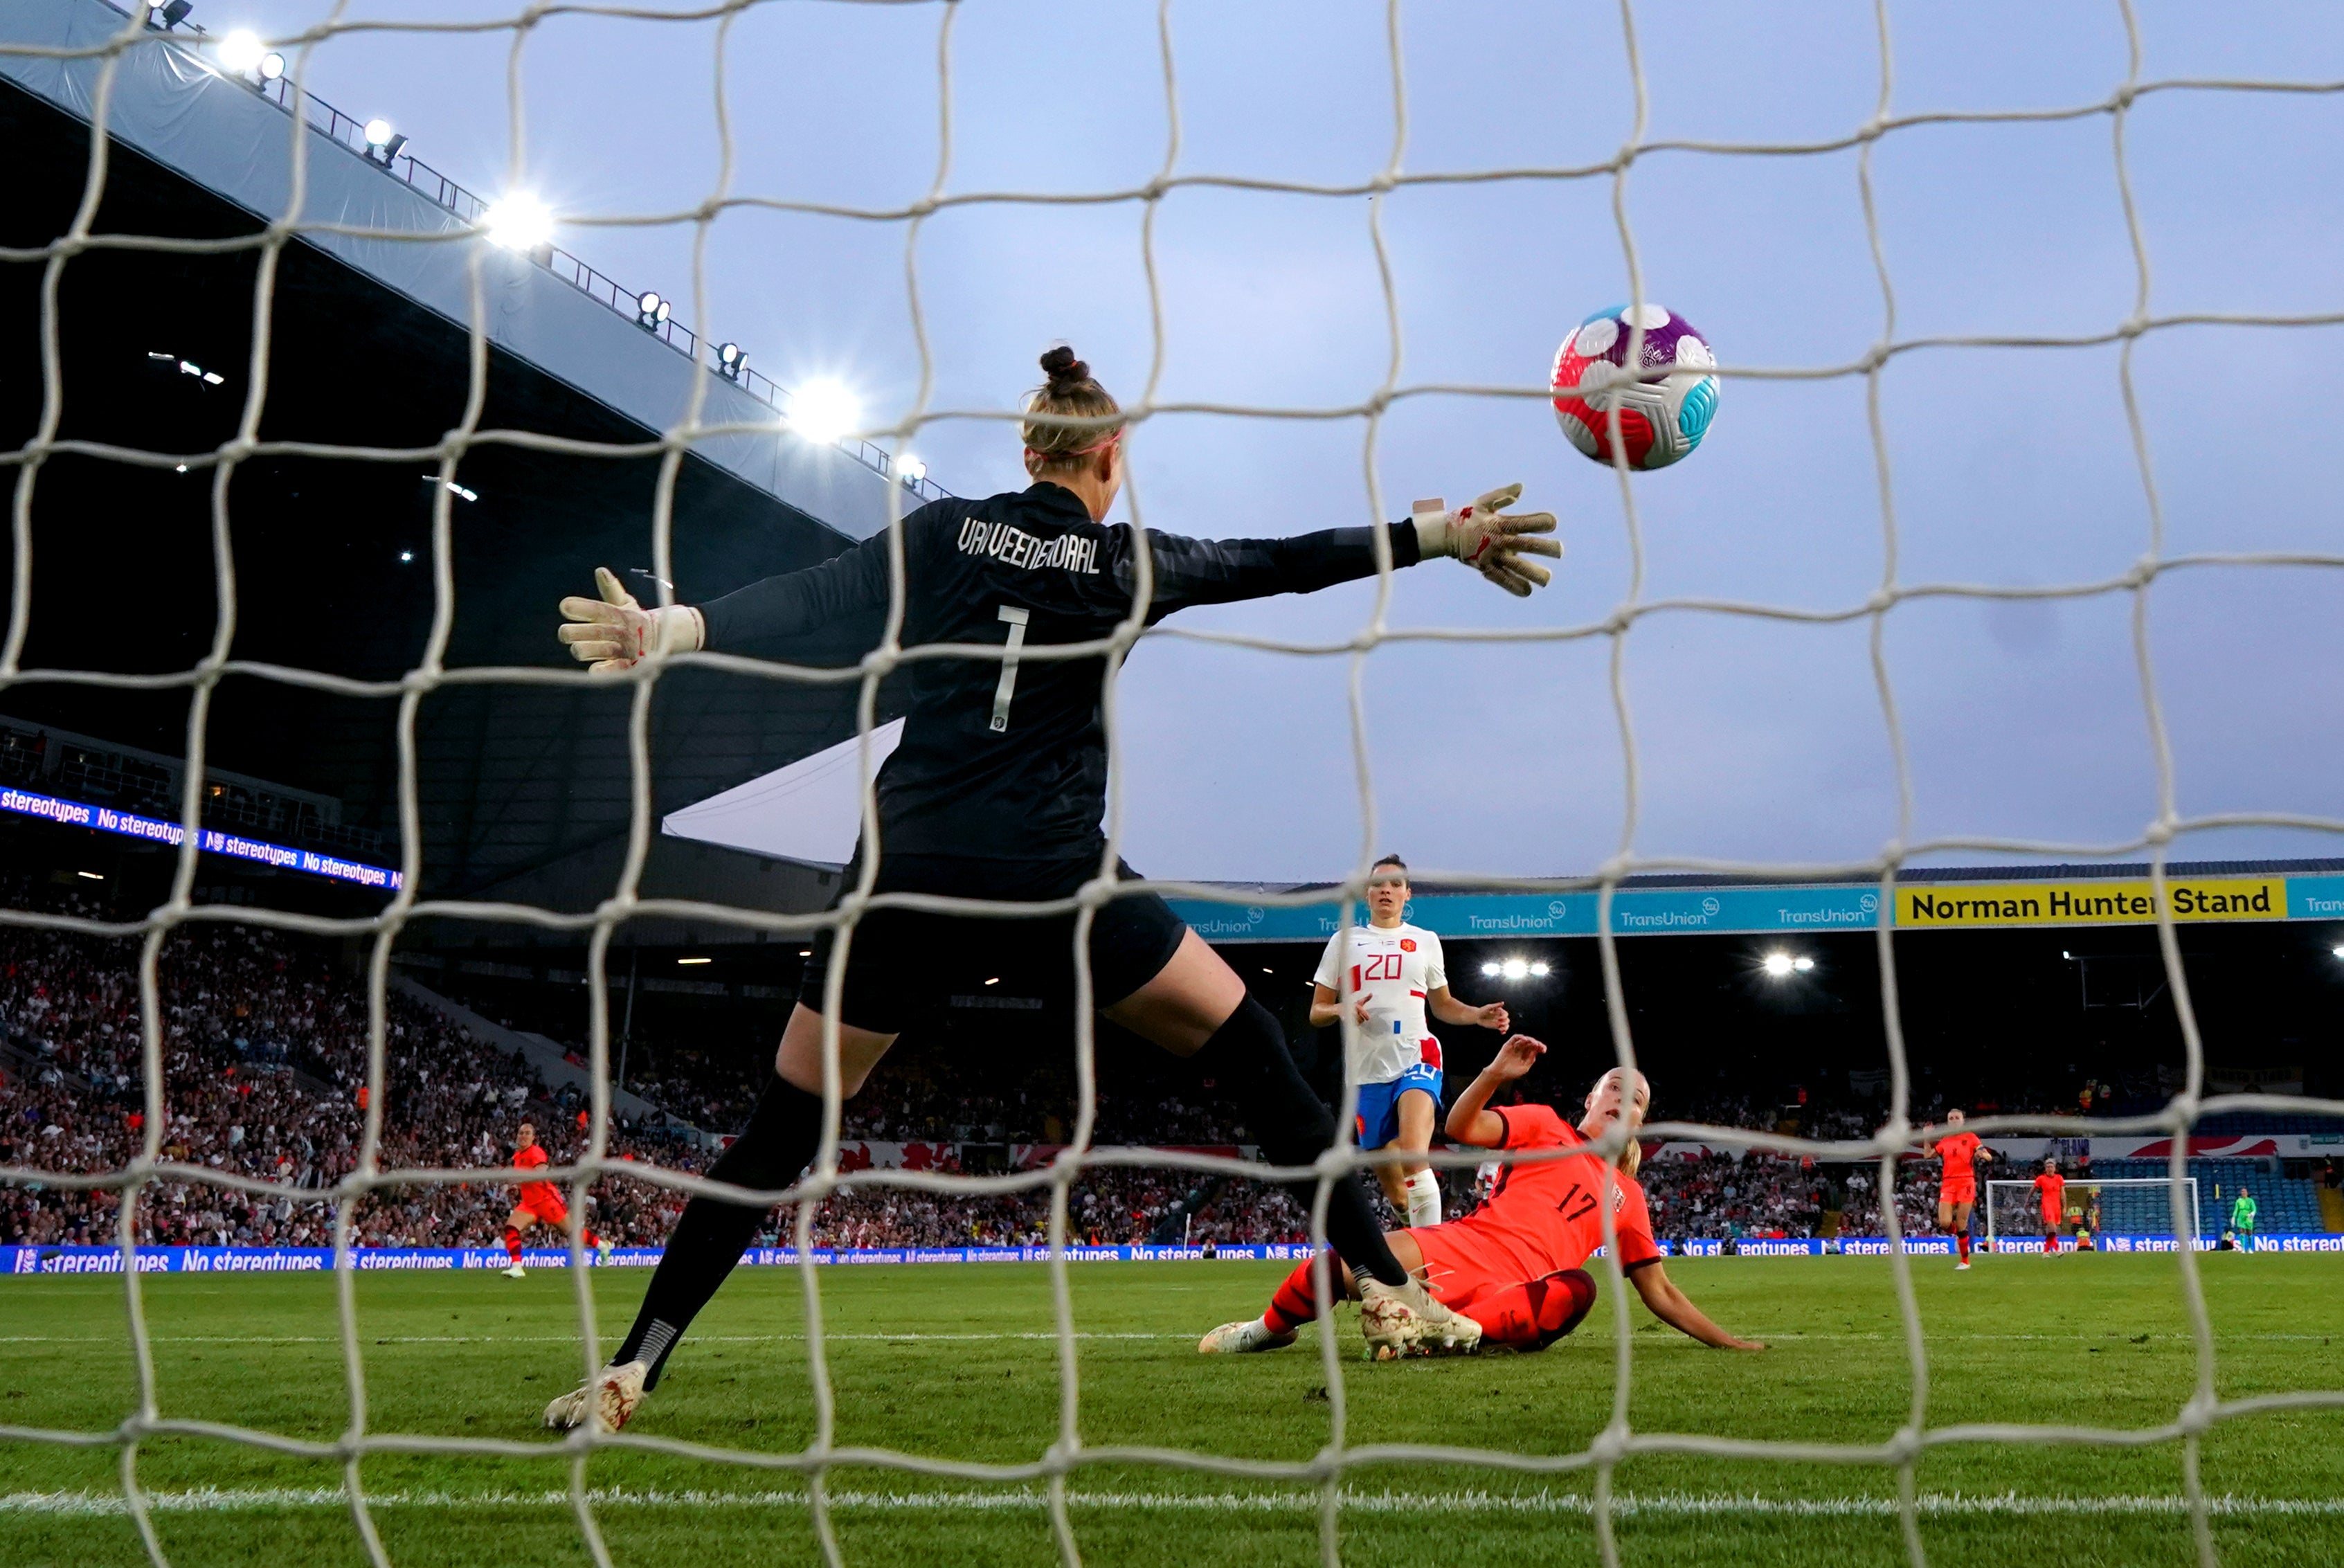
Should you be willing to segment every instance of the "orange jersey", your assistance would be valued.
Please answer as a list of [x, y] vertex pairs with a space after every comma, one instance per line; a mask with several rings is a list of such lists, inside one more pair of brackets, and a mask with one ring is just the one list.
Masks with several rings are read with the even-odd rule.
[[[1501, 1167], [1489, 1202], [1463, 1219], [1412, 1232], [1421, 1244], [1438, 1238], [1437, 1245], [1423, 1247], [1429, 1262], [1437, 1255], [1453, 1267], [1475, 1267], [1497, 1280], [1527, 1280], [1581, 1266], [1603, 1247], [1602, 1196], [1608, 1182], [1622, 1268], [1631, 1270], [1663, 1256], [1653, 1239], [1645, 1196], [1634, 1179], [1589, 1155]], [[1490, 1108], [1505, 1128], [1500, 1148], [1511, 1150], [1571, 1148], [1587, 1140], [1549, 1106]]]
[[2046, 1215], [2058, 1215], [2064, 1211], [2064, 1189], [2066, 1183], [2063, 1176], [2056, 1174], [2042, 1174], [2035, 1178], [2033, 1184], [2040, 1197], [2042, 1210]]
[[1943, 1161], [1943, 1178], [1945, 1182], [1957, 1184], [1975, 1182], [1975, 1156], [1981, 1144], [1976, 1134], [1963, 1132], [1940, 1139], [1935, 1148]]
[[[516, 1152], [514, 1162], [516, 1168], [525, 1170], [542, 1168], [551, 1162], [543, 1146], [533, 1144]], [[549, 1200], [559, 1203], [560, 1194], [551, 1183], [541, 1181], [523, 1181], [520, 1193], [524, 1202]]]

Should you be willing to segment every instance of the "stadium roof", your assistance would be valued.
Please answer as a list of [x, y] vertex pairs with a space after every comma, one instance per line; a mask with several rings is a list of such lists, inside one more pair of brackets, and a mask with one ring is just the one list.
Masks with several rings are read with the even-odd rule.
[[[699, 423], [762, 428], [699, 440], [696, 454], [852, 539], [866, 538], [886, 526], [891, 501], [887, 456], [876, 447], [806, 441], [777, 425], [781, 389], [752, 369], [736, 379], [718, 373], [714, 349], [670, 317], [650, 330], [635, 322], [635, 294], [551, 245], [521, 254], [467, 236], [488, 205], [480, 197], [409, 156], [369, 157], [359, 123], [283, 79], [256, 84], [217, 68], [187, 34], [150, 31], [120, 55], [106, 111], [113, 137], [238, 207], [273, 224], [292, 213], [294, 126], [308, 126], [298, 214], [305, 241], [460, 327], [471, 321], [470, 263], [480, 261], [480, 323], [488, 339], [652, 431], [684, 421], [696, 379], [705, 398]], [[0, 11], [0, 42], [69, 50], [99, 48], [129, 28], [130, 15], [103, 0], [55, 0]], [[106, 55], [63, 57], [0, 54], [0, 74], [87, 124]], [[922, 476], [908, 482], [912, 503], [942, 492]]]
[[[295, 122], [285, 109], [155, 34], [123, 55], [108, 115], [116, 133], [90, 238], [55, 272], [57, 441], [34, 475], [31, 618], [19, 673], [0, 682], [0, 713], [169, 758], [189, 755], [192, 675], [233, 613], [227, 674], [203, 712], [205, 763], [338, 800], [344, 824], [385, 835], [384, 860], [397, 865], [403, 686], [434, 639], [436, 554], [454, 593], [443, 663], [457, 675], [488, 664], [576, 672], [552, 638], [556, 601], [611, 565], [646, 593], [662, 463], [656, 438], [701, 377], [713, 410], [756, 418], [763, 430], [694, 445], [675, 475], [672, 575], [679, 598], [700, 599], [831, 557], [911, 494], [850, 454], [784, 435], [763, 403], [533, 261], [461, 237], [430, 243], [347, 234], [306, 236], [283, 248], [264, 298], [256, 240], [280, 209]], [[424, 895], [491, 895], [574, 909], [612, 892], [632, 794], [626, 764], [627, 689], [481, 682], [437, 687], [411, 713]], [[0, 236], [19, 259], [0, 268], [0, 454], [13, 487], [51, 390], [40, 359], [46, 251], [71, 229], [88, 177], [88, 96], [97, 60], [0, 55], [0, 136], [15, 178]], [[652, 809], [672, 810], [773, 769], [852, 733], [854, 682], [811, 684], [687, 668], [662, 678], [650, 713]], [[319, 128], [308, 137], [308, 217], [403, 234], [460, 236], [460, 218]], [[550, 441], [470, 446], [446, 493], [425, 451], [465, 420], [472, 342], [450, 294], [477, 252], [490, 307], [479, 428], [531, 432]], [[126, 24], [98, 0], [0, 7], [0, 43], [96, 46]], [[258, 298], [268, 325], [258, 453], [237, 465], [217, 517], [211, 455], [235, 437], [250, 395]], [[878, 640], [877, 616], [751, 651], [803, 665], [849, 666]], [[369, 686], [327, 690], [250, 673], [256, 664], [298, 669]], [[233, 562], [233, 603], [215, 602], [216, 551]], [[121, 244], [117, 236], [197, 243], [170, 250]]]

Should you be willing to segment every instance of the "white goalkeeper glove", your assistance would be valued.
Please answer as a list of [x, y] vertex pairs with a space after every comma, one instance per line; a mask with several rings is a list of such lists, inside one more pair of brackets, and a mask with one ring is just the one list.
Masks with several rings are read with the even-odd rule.
[[589, 664], [591, 675], [620, 674], [653, 652], [671, 653], [698, 650], [706, 644], [704, 621], [696, 607], [679, 605], [644, 610], [608, 568], [595, 569], [600, 601], [573, 595], [561, 600], [560, 610], [565, 619], [557, 634], [575, 658]]
[[1416, 501], [1412, 513], [1422, 560], [1444, 555], [1458, 559], [1510, 593], [1522, 598], [1551, 581], [1551, 572], [1526, 555], [1562, 556], [1561, 541], [1541, 536], [1552, 533], [1557, 525], [1554, 514], [1544, 512], [1509, 514], [1502, 510], [1519, 499], [1522, 487], [1518, 483], [1489, 491], [1468, 506], [1450, 511], [1439, 498]]

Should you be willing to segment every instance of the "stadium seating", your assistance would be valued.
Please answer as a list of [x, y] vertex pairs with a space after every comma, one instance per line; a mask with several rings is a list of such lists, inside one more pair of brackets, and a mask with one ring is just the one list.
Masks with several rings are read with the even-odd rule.
[[[2258, 1208], [2256, 1229], [2268, 1234], [2317, 1233], [2326, 1229], [2314, 1182], [2272, 1174], [2261, 1162], [2249, 1159], [2193, 1158], [2187, 1162], [2189, 1175], [2198, 1180], [2199, 1234], [2218, 1237], [2228, 1225], [2232, 1200], [2243, 1186], [2253, 1193]], [[2124, 1189], [2110, 1192], [2103, 1199], [2102, 1227], [2111, 1232], [2138, 1234], [2171, 1233], [2167, 1195], [2150, 1189]], [[2167, 1174], [2167, 1162], [2156, 1159], [2106, 1159], [2094, 1162], [2091, 1175], [2099, 1179], [2161, 1179]]]

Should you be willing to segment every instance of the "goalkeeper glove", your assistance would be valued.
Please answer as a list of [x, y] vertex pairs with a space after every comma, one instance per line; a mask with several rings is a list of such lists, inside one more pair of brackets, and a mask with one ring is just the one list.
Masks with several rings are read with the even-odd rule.
[[1440, 498], [1418, 501], [1411, 511], [1422, 559], [1449, 555], [1461, 561], [1509, 592], [1522, 598], [1551, 581], [1551, 572], [1524, 556], [1534, 554], [1558, 558], [1564, 552], [1560, 541], [1541, 537], [1556, 529], [1556, 517], [1547, 512], [1508, 514], [1501, 510], [1518, 500], [1522, 487], [1518, 483], [1490, 491], [1467, 506], [1450, 511]]
[[695, 651], [705, 645], [705, 622], [696, 607], [679, 605], [644, 610], [608, 568], [595, 569], [600, 601], [572, 595], [562, 599], [559, 607], [565, 620], [557, 635], [579, 661], [589, 663], [591, 675], [621, 673], [650, 654]]

